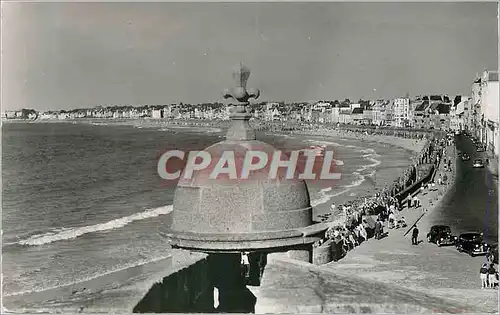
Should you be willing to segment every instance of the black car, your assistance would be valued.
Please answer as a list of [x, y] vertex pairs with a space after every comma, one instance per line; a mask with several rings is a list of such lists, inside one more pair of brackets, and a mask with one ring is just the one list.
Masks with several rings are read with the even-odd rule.
[[457, 237], [453, 235], [452, 234], [451, 229], [449, 226], [443, 225], [436, 225], [432, 226], [428, 234], [427, 233], [427, 238], [428, 242], [433, 243], [434, 243], [440, 247], [446, 245], [453, 245], [457, 242]]
[[485, 152], [485, 150], [484, 146], [480, 145], [479, 145], [477, 146], [476, 147], [476, 152]]
[[489, 257], [491, 257], [493, 262], [497, 264], [498, 264], [499, 260], [498, 251], [498, 243], [491, 246], [489, 251], [487, 255]]
[[461, 157], [463, 161], [467, 161], [470, 160], [470, 156], [466, 153], [463, 153]]
[[476, 232], [467, 232], [469, 233], [464, 233], [459, 236], [456, 245], [457, 250], [460, 252], [464, 252], [468, 253], [471, 257], [482, 255], [486, 255], [490, 249], [490, 245], [486, 244], [483, 240], [483, 234]]

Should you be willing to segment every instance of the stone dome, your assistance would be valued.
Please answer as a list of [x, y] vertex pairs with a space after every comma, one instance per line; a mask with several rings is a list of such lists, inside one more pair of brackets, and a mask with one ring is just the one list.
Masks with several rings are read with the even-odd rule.
[[[312, 209], [307, 185], [304, 180], [285, 179], [283, 173], [278, 172], [276, 179], [268, 179], [269, 167], [249, 172], [248, 179], [242, 179], [241, 174], [244, 158], [248, 151], [266, 152], [269, 157], [268, 166], [275, 149], [272, 145], [256, 140], [244, 141], [227, 140], [214, 144], [206, 149], [212, 158], [210, 164], [202, 170], [193, 172], [193, 176], [189, 179], [184, 179], [184, 170], [175, 191], [171, 232], [178, 237], [188, 239], [192, 241], [203, 241], [212, 243], [210, 247], [215, 250], [243, 248], [249, 249], [279, 245], [275, 241], [284, 238], [290, 243], [292, 235], [297, 236], [301, 234], [293, 230], [307, 227], [312, 224]], [[226, 173], [213, 180], [209, 177], [223, 152], [234, 152], [237, 179], [231, 179]], [[194, 248], [207, 246], [199, 244]], [[272, 241], [268, 244], [264, 244], [266, 240]], [[227, 242], [236, 242], [231, 245]]]

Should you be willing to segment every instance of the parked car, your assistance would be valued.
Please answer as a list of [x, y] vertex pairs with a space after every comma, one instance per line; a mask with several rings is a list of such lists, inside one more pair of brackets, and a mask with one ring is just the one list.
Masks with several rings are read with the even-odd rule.
[[475, 159], [473, 163], [473, 168], [482, 168], [484, 167], [484, 163], [483, 163], [482, 159]]
[[479, 145], [477, 146], [476, 147], [476, 152], [484, 152], [485, 150], [484, 146], [480, 145]]
[[463, 161], [467, 161], [470, 160], [470, 156], [466, 153], [463, 153], [461, 157]]
[[487, 255], [489, 257], [491, 257], [493, 262], [497, 264], [498, 264], [499, 260], [498, 251], [498, 243], [491, 246], [489, 251]]
[[469, 232], [465, 233], [461, 233], [457, 240], [456, 247], [459, 252], [463, 252], [468, 253], [471, 257], [482, 255], [486, 255], [489, 251], [491, 246], [487, 244], [483, 241], [483, 234], [478, 232]]
[[456, 236], [452, 235], [451, 229], [449, 226], [443, 225], [436, 225], [432, 226], [428, 234], [427, 235], [427, 239], [429, 243], [434, 243], [438, 246], [440, 247], [446, 245], [455, 245], [457, 241], [458, 238]]

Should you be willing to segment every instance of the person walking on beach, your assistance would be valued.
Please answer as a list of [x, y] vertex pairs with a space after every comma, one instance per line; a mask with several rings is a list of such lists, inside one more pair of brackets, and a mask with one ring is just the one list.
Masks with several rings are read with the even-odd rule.
[[488, 287], [488, 266], [485, 262], [480, 269], [480, 270], [481, 288], [484, 289]]
[[418, 245], [418, 237], [419, 231], [416, 225], [415, 225], [412, 232], [412, 245]]
[[214, 287], [213, 292], [213, 298], [214, 302], [213, 306], [216, 311], [219, 305], [219, 291], [217, 287]]
[[250, 265], [248, 255], [249, 254], [248, 252], [244, 252], [242, 255], [242, 257], [241, 261], [243, 268], [244, 276], [246, 279], [249, 275], [250, 269]]

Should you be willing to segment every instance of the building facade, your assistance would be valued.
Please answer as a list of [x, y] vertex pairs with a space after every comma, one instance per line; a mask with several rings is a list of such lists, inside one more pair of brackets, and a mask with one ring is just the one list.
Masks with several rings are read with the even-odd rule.
[[482, 133], [479, 122], [482, 115], [481, 106], [481, 77], [477, 77], [472, 84], [471, 103], [469, 127], [469, 132], [476, 137], [480, 139], [482, 138]]
[[480, 128], [481, 142], [486, 145], [487, 149], [497, 156], [499, 152], [498, 148], [499, 126], [499, 92], [498, 71], [484, 71], [481, 78], [480, 89], [480, 110], [481, 114], [479, 122]]
[[410, 99], [408, 98], [396, 98], [393, 102], [393, 108], [394, 116], [393, 120], [394, 122], [394, 126], [399, 127], [408, 127], [410, 124]]

